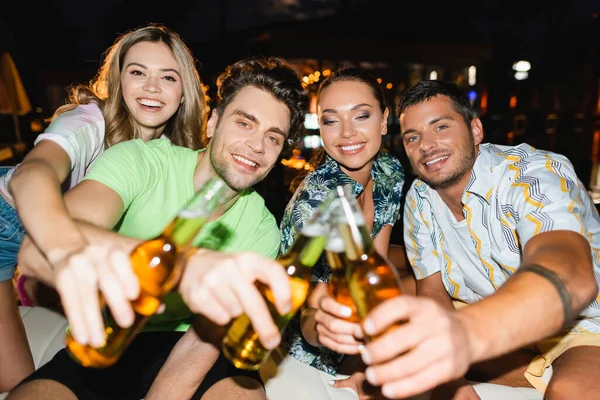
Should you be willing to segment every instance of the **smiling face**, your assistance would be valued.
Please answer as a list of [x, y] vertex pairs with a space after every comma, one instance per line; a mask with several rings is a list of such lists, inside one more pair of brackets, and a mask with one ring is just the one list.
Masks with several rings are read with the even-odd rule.
[[280, 102], [268, 92], [251, 86], [247, 86], [240, 90], [220, 117], [214, 110], [208, 123], [208, 135], [211, 139], [208, 148], [211, 164], [217, 174], [223, 178], [232, 189], [239, 192], [254, 185], [264, 179], [275, 164], [282, 149], [290, 127], [290, 112], [286, 105]]
[[477, 155], [477, 149], [483, 138], [483, 130], [479, 118], [473, 118], [469, 126], [460, 114], [453, 108], [451, 100], [445, 96], [437, 96], [423, 102], [407, 108], [400, 116], [400, 124], [403, 143], [414, 173], [422, 180], [436, 189], [445, 189], [458, 185], [465, 188]]
[[138, 42], [128, 50], [123, 60], [121, 75], [121, 82], [123, 98], [130, 114], [140, 126], [141, 133], [144, 140], [148, 140], [159, 137], [168, 121], [177, 111], [183, 99], [183, 87], [178, 65], [167, 45], [161, 42], [146, 42]]
[[326, 151], [340, 166], [344, 172], [351, 174], [355, 172], [371, 168], [375, 156], [381, 148], [382, 138], [387, 132], [387, 122], [388, 110], [382, 113], [380, 105], [369, 86], [361, 82], [348, 80], [333, 83], [322, 91], [319, 98], [318, 113], [321, 137]]

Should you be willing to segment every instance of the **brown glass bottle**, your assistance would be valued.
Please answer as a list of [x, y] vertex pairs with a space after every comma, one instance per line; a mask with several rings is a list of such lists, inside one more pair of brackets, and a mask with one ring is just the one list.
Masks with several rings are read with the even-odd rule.
[[350, 293], [346, 278], [346, 271], [348, 263], [344, 250], [344, 243], [337, 228], [333, 226], [328, 239], [327, 246], [325, 250], [327, 262], [331, 270], [331, 278], [328, 284], [328, 291], [331, 297], [339, 303], [348, 307], [352, 310], [352, 314], [348, 317], [344, 319], [350, 322], [358, 322], [359, 320], [356, 307]]
[[345, 254], [348, 261], [346, 272], [346, 278], [351, 297], [356, 305], [360, 322], [378, 305], [391, 298], [401, 295], [403, 292], [398, 273], [395, 267], [375, 250], [369, 229], [365, 224], [361, 209], [349, 188], [338, 186], [337, 192], [342, 206], [336, 210], [341, 210], [336, 217], [336, 225], [344, 242]]
[[67, 349], [72, 358], [87, 367], [103, 368], [112, 365], [117, 361], [131, 341], [161, 305], [165, 295], [175, 287], [180, 279], [184, 263], [184, 254], [190, 247], [193, 240], [211, 216], [226, 199], [223, 194], [228, 187], [222, 179], [214, 177], [208, 180], [164, 230], [160, 236], [143, 242], [134, 249], [130, 255], [131, 264], [140, 284], [140, 295], [132, 304], [135, 316], [133, 324], [128, 328], [122, 328], [115, 322], [109, 309], [100, 294], [105, 335], [105, 342], [101, 347], [95, 348], [89, 345], [83, 345], [75, 341], [68, 330], [66, 340]]
[[[325, 247], [330, 229], [328, 219], [330, 214], [329, 201], [325, 200], [307, 224], [286, 254], [276, 259], [285, 269], [289, 277], [292, 295], [292, 308], [289, 313], [282, 315], [276, 309], [272, 293], [268, 286], [260, 283], [256, 284], [266, 302], [272, 318], [278, 328], [283, 332], [288, 323], [305, 301], [310, 287], [311, 277], [311, 269], [321, 256]], [[262, 344], [247, 315], [243, 314], [233, 321], [223, 341], [222, 346], [223, 353], [237, 368], [249, 370], [256, 370], [267, 360], [270, 353]]]

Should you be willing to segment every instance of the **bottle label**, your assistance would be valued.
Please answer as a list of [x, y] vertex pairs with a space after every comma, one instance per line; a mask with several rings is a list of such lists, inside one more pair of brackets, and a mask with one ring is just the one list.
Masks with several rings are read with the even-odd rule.
[[311, 224], [305, 225], [301, 232], [304, 236], [311, 237], [327, 236], [327, 230], [328, 226], [327, 225], [323, 225], [316, 223]]
[[326, 250], [336, 253], [343, 253], [344, 251], [344, 243], [342, 237], [336, 234], [332, 233], [331, 233], [328, 239]]
[[207, 214], [206, 210], [202, 207], [198, 207], [200, 208], [194, 208], [181, 210], [178, 215], [181, 218], [188, 219], [192, 219], [202, 217], [206, 215]]

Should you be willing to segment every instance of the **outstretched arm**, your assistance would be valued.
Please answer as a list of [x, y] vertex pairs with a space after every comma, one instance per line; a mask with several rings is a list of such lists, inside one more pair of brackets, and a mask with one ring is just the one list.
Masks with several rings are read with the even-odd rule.
[[37, 247], [26, 238], [19, 254], [19, 264], [24, 273], [35, 277], [55, 287], [59, 294], [74, 337], [81, 343], [101, 344], [104, 338], [97, 293], [101, 290], [117, 322], [122, 326], [131, 325], [133, 318], [130, 301], [138, 296], [139, 284], [131, 268], [128, 254], [140, 241], [110, 232], [123, 213], [123, 202], [118, 194], [103, 184], [92, 180], [85, 180], [68, 192], [64, 197], [67, 208], [77, 228], [90, 244], [77, 248], [63, 247], [59, 244], [48, 249], [44, 258]]
[[[48, 140], [43, 140], [32, 149], [18, 166], [9, 182], [9, 188], [13, 197], [20, 218], [28, 234], [35, 242], [39, 250], [46, 256], [52, 249], [60, 248], [70, 252], [87, 245], [85, 238], [69, 215], [63, 199], [61, 186], [71, 171], [71, 161], [66, 151], [55, 142]], [[60, 228], [60, 235], [56, 232]]]
[[383, 384], [384, 394], [391, 398], [401, 398], [423, 392], [463, 375], [471, 364], [501, 355], [554, 334], [563, 326], [572, 322], [597, 294], [598, 290], [593, 273], [590, 246], [586, 239], [578, 233], [570, 231], [553, 231], [536, 235], [525, 245], [522, 266], [498, 291], [474, 304], [451, 313], [432, 300], [421, 297], [402, 296], [388, 301], [376, 308], [364, 324], [365, 332], [370, 335], [382, 332], [394, 322], [406, 320], [405, 324], [385, 334], [379, 339], [367, 345], [367, 350], [363, 355], [366, 363], [373, 365], [368, 368], [367, 376], [372, 384]]

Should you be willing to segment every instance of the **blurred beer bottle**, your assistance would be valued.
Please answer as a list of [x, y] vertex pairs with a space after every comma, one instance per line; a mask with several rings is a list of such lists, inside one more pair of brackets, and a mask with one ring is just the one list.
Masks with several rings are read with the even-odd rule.
[[348, 262], [344, 249], [344, 242], [337, 227], [332, 226], [325, 251], [328, 264], [331, 270], [331, 278], [328, 284], [328, 290], [331, 297], [337, 302], [348, 307], [352, 310], [352, 314], [348, 317], [344, 319], [350, 322], [359, 322], [356, 306], [350, 294], [346, 278], [346, 273]]
[[[330, 216], [332, 212], [331, 203], [334, 198], [330, 194], [318, 207], [311, 219], [307, 222], [292, 246], [285, 255], [280, 256], [277, 260], [285, 269], [289, 277], [292, 295], [292, 308], [289, 313], [282, 315], [277, 311], [271, 289], [266, 285], [256, 281], [256, 285], [264, 298], [274, 322], [282, 332], [305, 301], [311, 284], [312, 268], [320, 258], [326, 245], [330, 229]], [[222, 346], [223, 353], [237, 368], [249, 370], [257, 370], [268, 358], [270, 351], [264, 348], [247, 315], [243, 314], [233, 321], [223, 341]]]
[[336, 208], [335, 223], [343, 240], [345, 249], [345, 255], [348, 260], [346, 272], [346, 279], [350, 294], [356, 306], [359, 319], [361, 322], [373, 308], [390, 298], [401, 295], [403, 292], [398, 273], [395, 267], [375, 250], [368, 226], [366, 226], [362, 212], [350, 188], [338, 186], [336, 192], [341, 206]]
[[228, 199], [223, 196], [228, 186], [223, 180], [214, 176], [207, 181], [162, 232], [159, 236], [141, 243], [129, 254], [132, 267], [139, 280], [140, 286], [140, 295], [132, 304], [135, 315], [134, 323], [128, 328], [122, 328], [115, 322], [109, 309], [100, 294], [105, 335], [105, 342], [101, 347], [95, 348], [89, 345], [83, 345], [75, 341], [71, 334], [67, 330], [66, 343], [69, 355], [85, 367], [105, 368], [115, 363], [135, 336], [160, 306], [166, 294], [176, 286], [180, 279], [185, 261], [185, 254], [192, 246], [192, 242], [204, 225], [210, 220], [213, 213]]

